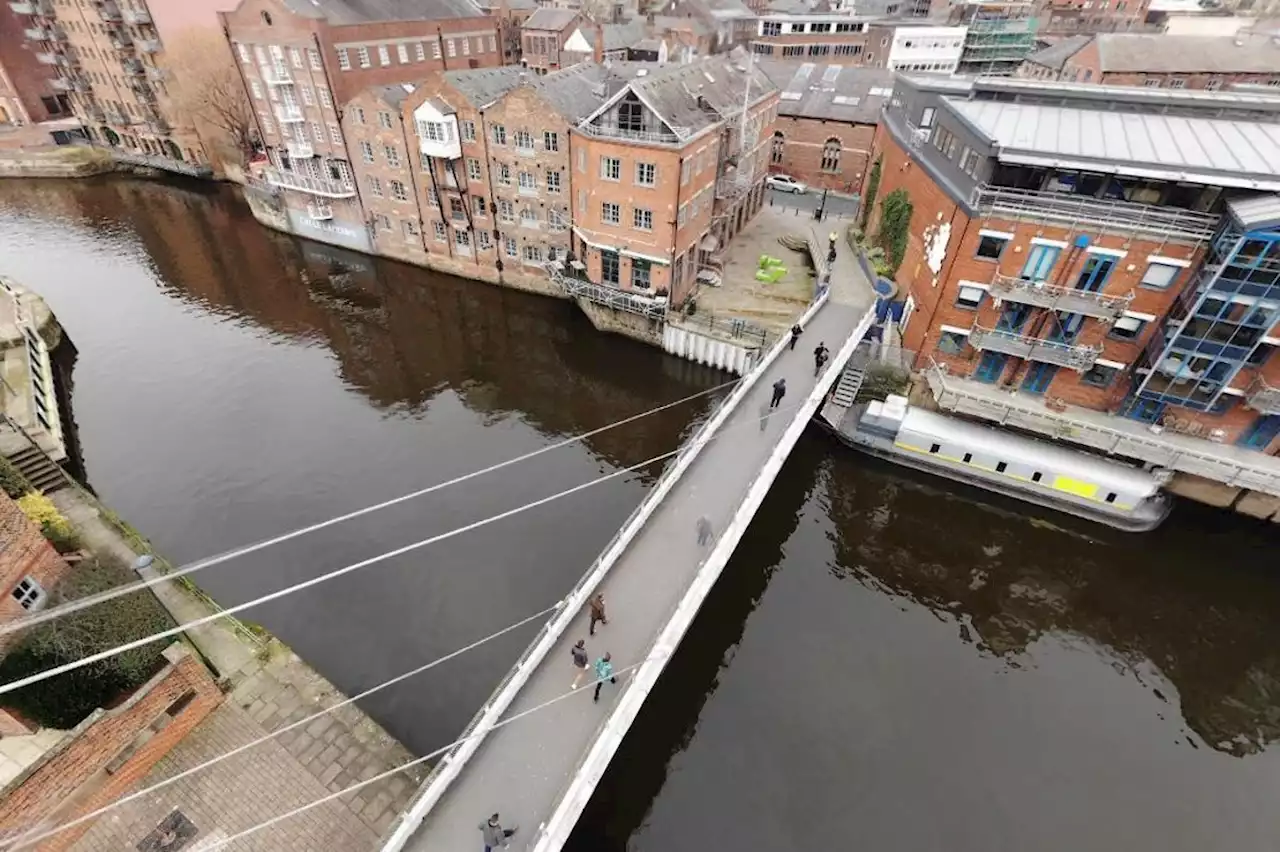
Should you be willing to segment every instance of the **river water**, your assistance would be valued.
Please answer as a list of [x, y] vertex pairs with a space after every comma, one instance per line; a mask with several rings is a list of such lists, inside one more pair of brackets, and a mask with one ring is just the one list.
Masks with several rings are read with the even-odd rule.
[[[1280, 781], [1280, 565], [1275, 527], [1184, 505], [1158, 533], [1135, 537], [1046, 517], [861, 458], [813, 433], [802, 440], [593, 799], [570, 846], [575, 850], [831, 849], [964, 850], [1277, 849], [1280, 839], [1273, 803]], [[79, 350], [72, 396], [87, 477], [104, 499], [177, 561], [191, 560], [422, 487], [721, 384], [725, 377], [594, 330], [568, 305], [301, 243], [260, 228], [228, 191], [119, 182], [0, 184], [0, 269], [46, 296]], [[343, 577], [251, 612], [346, 692], [354, 692], [466, 644], [554, 602], [582, 572], [653, 481], [654, 467]], [[204, 572], [200, 584], [227, 605], [532, 501], [670, 450], [706, 414], [714, 394], [494, 474]], [[529, 639], [523, 630], [374, 697], [365, 708], [419, 753], [451, 739]]]

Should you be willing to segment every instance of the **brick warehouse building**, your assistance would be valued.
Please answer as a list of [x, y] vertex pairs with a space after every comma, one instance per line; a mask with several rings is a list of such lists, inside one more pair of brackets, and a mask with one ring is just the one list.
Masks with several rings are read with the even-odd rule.
[[34, 27], [25, 27], [31, 19], [25, 15], [20, 17], [8, 3], [0, 5], [0, 127], [7, 125], [25, 125], [65, 116], [70, 112], [70, 105], [64, 91], [57, 87], [58, 75], [53, 66], [40, 62], [36, 51], [24, 30], [31, 29], [36, 34]]
[[893, 72], [881, 69], [785, 63], [763, 60], [759, 65], [780, 90], [779, 115], [770, 143], [770, 169], [796, 177], [811, 188], [850, 192], [858, 190], [867, 171], [881, 109], [891, 94], [894, 82]]
[[326, 2], [320, 5], [292, 0], [243, 0], [235, 10], [220, 16], [234, 52], [266, 151], [267, 161], [257, 169], [270, 189], [283, 226], [294, 233], [362, 251], [372, 251], [366, 216], [351, 164], [360, 151], [346, 139], [340, 108], [369, 87], [398, 85], [447, 69], [491, 67], [503, 64], [503, 18], [489, 16], [469, 0], [427, 0], [415, 4]]
[[1274, 454], [1280, 447], [1280, 361], [1272, 357], [1280, 339], [1280, 205], [1274, 192], [1280, 189], [1280, 97], [1236, 95], [1227, 103], [1213, 95], [994, 80], [967, 81], [901, 77], [883, 117], [875, 146], [883, 168], [868, 231], [877, 232], [886, 196], [901, 189], [912, 204], [907, 247], [895, 277], [905, 300], [903, 345], [918, 352], [917, 366], [942, 363], [957, 382], [1002, 388], [1051, 403], [1046, 412], [1074, 405]]

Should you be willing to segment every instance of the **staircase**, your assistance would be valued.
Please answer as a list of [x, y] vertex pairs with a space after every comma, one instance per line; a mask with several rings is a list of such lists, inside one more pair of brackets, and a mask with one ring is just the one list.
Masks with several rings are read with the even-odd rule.
[[51, 493], [66, 486], [67, 480], [60, 467], [41, 450], [29, 444], [27, 446], [8, 457], [9, 462], [21, 473], [34, 488], [46, 494]]
[[821, 410], [822, 417], [833, 427], [839, 429], [846, 414], [853, 406], [865, 374], [865, 362], [855, 357], [851, 359], [842, 372], [827, 401]]

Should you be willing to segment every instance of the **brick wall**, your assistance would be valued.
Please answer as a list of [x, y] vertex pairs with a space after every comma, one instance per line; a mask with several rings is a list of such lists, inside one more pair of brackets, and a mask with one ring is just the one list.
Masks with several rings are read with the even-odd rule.
[[1156, 71], [1150, 72], [1103, 72], [1096, 40], [1088, 43], [1065, 62], [1061, 74], [1054, 75], [1051, 71], [1042, 75], [1029, 73], [1029, 75], [1073, 81], [1140, 87], [1159, 84], [1161, 88], [1172, 88], [1175, 80], [1182, 80], [1181, 88], [1203, 90], [1213, 84], [1215, 88], [1225, 88], [1234, 83], [1265, 84], [1274, 79], [1280, 78], [1280, 68], [1274, 73], [1261, 74], [1253, 73], [1169, 73]]
[[[53, 588], [69, 569], [67, 564], [42, 535], [39, 528], [23, 514], [14, 500], [0, 491], [0, 541], [5, 545], [0, 552], [0, 589], [3, 593], [0, 603], [0, 622], [16, 619], [26, 612], [13, 595], [14, 588], [25, 578], [31, 577], [47, 592]], [[0, 637], [0, 650], [6, 645], [11, 637]]]
[[[0, 806], [0, 836], [35, 825], [48, 828], [95, 809], [128, 792], [170, 750], [222, 701], [222, 694], [203, 665], [182, 644], [174, 644], [164, 653], [171, 663], [121, 705], [93, 716], [70, 734], [64, 742], [6, 788]], [[62, 833], [39, 845], [39, 852], [60, 852], [70, 847], [89, 828], [88, 824]]]
[[23, 30], [31, 18], [16, 15], [7, 2], [0, 5], [0, 108], [4, 114], [0, 115], [0, 124], [26, 124], [44, 121], [52, 117], [41, 98], [57, 96], [51, 84], [56, 75], [52, 67], [38, 62], [33, 44], [27, 41]]
[[[419, 157], [414, 136], [404, 121], [412, 122], [411, 114], [406, 118], [398, 105], [389, 104], [367, 90], [346, 103], [343, 113], [342, 127], [351, 155], [351, 164], [364, 210], [369, 219], [374, 246], [379, 252], [398, 259], [420, 263], [424, 255], [421, 230], [423, 216], [417, 202], [412, 165]], [[367, 162], [370, 151], [373, 162]]]
[[[856, 192], [867, 170], [876, 130], [875, 124], [856, 124], [784, 115], [778, 117], [774, 130], [783, 133], [783, 160], [772, 164], [772, 169], [795, 177], [813, 188], [835, 190], [845, 192]], [[828, 141], [833, 139], [839, 143], [840, 151], [837, 170], [829, 171], [822, 168], [824, 151]]]

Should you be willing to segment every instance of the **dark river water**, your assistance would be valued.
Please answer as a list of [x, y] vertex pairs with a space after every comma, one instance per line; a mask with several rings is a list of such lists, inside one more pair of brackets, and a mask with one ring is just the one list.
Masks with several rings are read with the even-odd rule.
[[[1134, 537], [1046, 517], [864, 459], [813, 433], [802, 440], [603, 781], [570, 846], [575, 850], [1112, 850], [1279, 849], [1280, 733], [1280, 564], [1275, 527], [1184, 505], [1158, 533]], [[297, 242], [259, 227], [230, 193], [126, 182], [80, 183], [0, 183], [0, 270], [45, 295], [78, 348], [72, 396], [87, 477], [97, 492], [176, 561], [195, 559], [480, 468], [723, 383], [725, 377], [593, 329], [568, 305]], [[343, 690], [352, 693], [475, 640], [552, 603], [570, 587], [650, 486], [655, 470], [617, 480], [250, 611]], [[711, 405], [709, 396], [488, 476], [201, 573], [198, 582], [226, 605], [526, 503], [672, 449]], [[365, 709], [419, 753], [451, 740], [529, 639], [529, 632], [513, 634], [371, 699]]]

